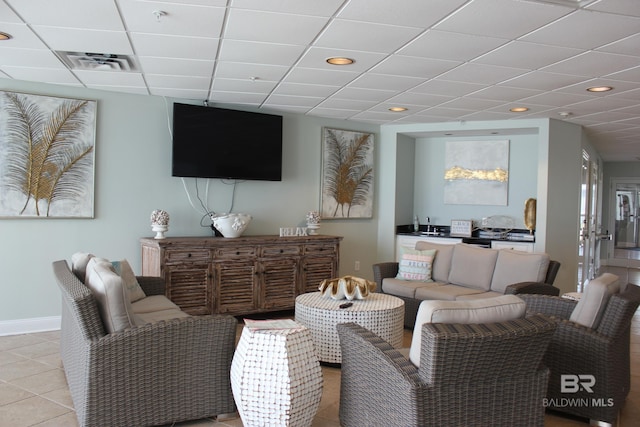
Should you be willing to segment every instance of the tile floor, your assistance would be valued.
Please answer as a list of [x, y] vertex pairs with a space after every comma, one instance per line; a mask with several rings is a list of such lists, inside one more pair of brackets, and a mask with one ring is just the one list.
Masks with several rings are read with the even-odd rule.
[[[0, 337], [0, 427], [24, 427], [28, 426], [49, 427], [72, 427], [78, 425], [59, 357], [59, 331]], [[631, 365], [632, 376], [630, 393], [618, 421], [618, 427], [627, 427], [640, 426], [640, 310], [633, 320], [631, 343], [632, 360]], [[340, 369], [323, 366], [324, 386], [323, 397], [312, 427], [339, 427], [338, 415], [340, 380]], [[587, 426], [585, 420], [572, 419], [555, 414], [547, 413], [545, 420], [545, 427], [556, 427]], [[207, 419], [176, 424], [176, 426], [219, 426], [242, 427], [242, 421], [238, 418], [221, 422]], [[622, 281], [640, 284], [640, 270], [610, 268], [609, 271], [619, 275]], [[411, 338], [411, 332], [405, 330], [405, 346], [409, 345]]]

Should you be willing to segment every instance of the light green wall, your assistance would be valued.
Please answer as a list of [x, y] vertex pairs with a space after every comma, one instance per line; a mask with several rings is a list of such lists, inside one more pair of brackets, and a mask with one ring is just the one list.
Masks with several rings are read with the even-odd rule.
[[[471, 219], [478, 222], [484, 217], [499, 215], [511, 216], [515, 221], [515, 228], [525, 228], [523, 219], [524, 203], [530, 197], [536, 197], [537, 191], [537, 163], [531, 160], [537, 158], [538, 144], [538, 135], [525, 134], [527, 135], [501, 135], [497, 137], [487, 136], [456, 138], [449, 137], [421, 138], [416, 140], [414, 212], [419, 215], [420, 222], [424, 223], [425, 217], [430, 217], [433, 225], [450, 225], [452, 219]], [[484, 140], [509, 140], [509, 169], [508, 200], [506, 206], [486, 205], [457, 205], [445, 204], [443, 187], [445, 168], [445, 154], [446, 142], [454, 139], [479, 141]], [[406, 217], [398, 217], [397, 221], [407, 223], [411, 219]]]
[[[172, 101], [159, 97], [132, 95], [1, 79], [0, 90], [26, 93], [98, 100], [95, 183], [95, 219], [0, 219], [0, 269], [2, 273], [0, 307], [0, 321], [58, 316], [60, 312], [60, 295], [52, 275], [51, 262], [58, 259], [68, 259], [73, 252], [84, 251], [112, 259], [129, 259], [135, 271], [140, 272], [139, 237], [152, 236], [148, 218], [153, 209], [165, 209], [171, 216], [168, 236], [211, 235], [211, 230], [200, 226], [202, 214], [192, 209], [188, 201], [180, 178], [170, 177], [171, 145], [169, 122]], [[378, 126], [284, 113], [283, 182], [242, 182], [236, 188], [234, 211], [250, 213], [254, 218], [245, 234], [277, 234], [281, 226], [303, 226], [306, 211], [319, 209], [321, 158], [321, 128], [326, 126], [378, 133]], [[341, 220], [323, 221], [320, 233], [344, 236], [341, 247], [341, 274], [356, 274], [353, 269], [356, 260], [360, 261], [361, 269], [357, 274], [372, 279], [371, 265], [376, 259], [377, 222], [374, 218], [361, 220]], [[217, 180], [210, 180], [209, 205], [212, 210], [227, 211], [230, 205], [232, 187]], [[199, 180], [199, 191], [204, 192], [205, 180]], [[193, 190], [195, 180], [189, 179], [185, 182]]]

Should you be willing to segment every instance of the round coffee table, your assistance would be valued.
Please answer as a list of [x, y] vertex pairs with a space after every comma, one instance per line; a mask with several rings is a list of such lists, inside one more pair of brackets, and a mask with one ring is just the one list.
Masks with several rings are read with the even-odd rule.
[[316, 353], [320, 361], [330, 363], [341, 363], [340, 343], [336, 328], [336, 324], [353, 322], [358, 324], [374, 333], [396, 348], [401, 348], [403, 341], [404, 319], [404, 301], [396, 297], [380, 293], [371, 293], [366, 299], [350, 301], [354, 304], [347, 308], [340, 308], [339, 305], [350, 302], [346, 300], [335, 300], [328, 297], [323, 297], [320, 292], [300, 294], [296, 299], [295, 306], [295, 321], [305, 326], [310, 330]]

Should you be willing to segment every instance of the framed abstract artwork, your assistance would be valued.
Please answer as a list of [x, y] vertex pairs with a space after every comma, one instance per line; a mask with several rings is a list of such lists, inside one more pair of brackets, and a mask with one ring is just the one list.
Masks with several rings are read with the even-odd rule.
[[53, 97], [0, 91], [0, 217], [9, 218], [94, 218], [94, 186], [96, 101]]
[[509, 169], [509, 140], [491, 141], [466, 141], [447, 141], [445, 149], [444, 204], [491, 205], [507, 206]]
[[373, 214], [374, 174], [374, 134], [362, 132], [329, 128], [323, 128], [322, 143], [321, 210], [321, 218], [328, 219], [370, 218]]

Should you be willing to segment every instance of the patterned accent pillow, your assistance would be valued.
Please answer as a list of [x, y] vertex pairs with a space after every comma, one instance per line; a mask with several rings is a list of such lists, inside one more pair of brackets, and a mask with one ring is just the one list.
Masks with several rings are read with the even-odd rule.
[[122, 278], [123, 284], [129, 297], [130, 302], [134, 302], [146, 297], [146, 295], [137, 280], [136, 276], [127, 260], [125, 259], [120, 261], [112, 261], [111, 263], [113, 266], [115, 273]]
[[432, 266], [436, 253], [436, 249], [428, 250], [418, 250], [402, 247], [398, 273], [396, 277], [397, 279], [427, 282], [432, 282]]

